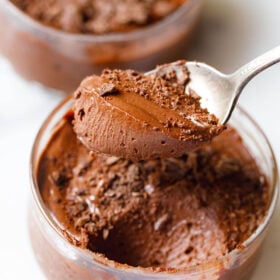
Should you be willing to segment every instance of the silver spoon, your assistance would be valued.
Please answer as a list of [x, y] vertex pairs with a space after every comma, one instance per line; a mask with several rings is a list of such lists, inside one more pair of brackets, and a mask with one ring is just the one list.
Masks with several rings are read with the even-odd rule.
[[228, 75], [224, 74], [204, 63], [198, 62], [187, 62], [185, 65], [190, 73], [190, 81], [186, 89], [186, 93], [191, 89], [197, 93], [201, 98], [201, 107], [205, 108], [219, 119], [220, 123], [224, 124], [228, 121], [240, 95], [243, 89], [252, 78], [267, 68], [280, 61], [280, 45], [253, 60], [247, 64], [246, 64], [233, 73]]

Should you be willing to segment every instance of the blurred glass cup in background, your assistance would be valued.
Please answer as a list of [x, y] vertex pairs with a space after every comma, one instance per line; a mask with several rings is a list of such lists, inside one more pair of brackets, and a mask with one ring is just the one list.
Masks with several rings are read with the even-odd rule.
[[203, 0], [188, 0], [180, 7], [168, 16], [153, 24], [128, 32], [99, 35], [83, 34], [74, 34], [48, 27], [30, 17], [8, 0], [1, 0], [0, 5], [0, 52], [9, 59], [15, 69], [20, 75], [29, 80], [36, 81], [48, 87], [64, 91], [68, 93], [74, 90], [83, 78], [94, 73], [98, 74], [105, 68], [133, 69], [143, 71], [151, 70], [156, 65], [184, 58], [199, 18]]

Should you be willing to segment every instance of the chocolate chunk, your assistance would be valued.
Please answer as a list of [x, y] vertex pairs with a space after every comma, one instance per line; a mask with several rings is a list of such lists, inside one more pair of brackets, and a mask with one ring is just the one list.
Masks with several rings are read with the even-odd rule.
[[84, 215], [80, 217], [75, 220], [75, 224], [74, 225], [76, 229], [80, 228], [84, 226], [85, 226], [86, 223], [90, 221], [90, 216], [88, 215]]
[[105, 96], [113, 94], [115, 94], [119, 93], [119, 92], [115, 85], [110, 83], [105, 83], [100, 87], [99, 91], [99, 95], [101, 96]]
[[165, 228], [170, 219], [170, 215], [167, 213], [165, 214], [158, 219], [154, 224], [154, 229], [155, 231], [162, 230]]
[[119, 160], [119, 158], [114, 156], [109, 157], [106, 161], [107, 166], [108, 165], [112, 165], [118, 162]]
[[54, 183], [58, 188], [62, 189], [67, 186], [68, 182], [69, 182], [70, 178], [69, 174], [65, 171], [55, 171], [51, 173], [49, 177], [53, 184]]

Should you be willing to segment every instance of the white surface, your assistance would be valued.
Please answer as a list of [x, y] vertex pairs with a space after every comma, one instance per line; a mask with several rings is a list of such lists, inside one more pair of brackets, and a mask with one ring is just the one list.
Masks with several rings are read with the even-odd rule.
[[[42, 122], [63, 96], [48, 92], [36, 85], [25, 82], [15, 74], [8, 62], [0, 56], [0, 129], [0, 174], [1, 178], [0, 197], [0, 219], [1, 223], [0, 236], [0, 279], [34, 279], [39, 280], [44, 278], [33, 257], [27, 232], [27, 225], [26, 218], [29, 193], [29, 156], [34, 138]], [[240, 65], [280, 43], [280, 2], [275, 0], [208, 0], [205, 7], [201, 33], [198, 37], [193, 53], [188, 57], [207, 62], [223, 71], [230, 72], [234, 70]], [[279, 163], [280, 141], [280, 126], [277, 121], [280, 117], [280, 64], [262, 74], [248, 85], [241, 97], [240, 102], [255, 118], [263, 128], [271, 142]], [[269, 235], [266, 241], [262, 256], [252, 280], [280, 280], [280, 209], [279, 205], [271, 225]]]

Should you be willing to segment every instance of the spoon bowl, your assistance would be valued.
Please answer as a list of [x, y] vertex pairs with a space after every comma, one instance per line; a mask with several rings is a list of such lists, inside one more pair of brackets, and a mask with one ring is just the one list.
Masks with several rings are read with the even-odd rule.
[[[224, 74], [212, 67], [204, 63], [198, 62], [186, 62], [185, 66], [189, 73], [190, 80], [186, 87], [186, 93], [189, 94], [193, 91], [200, 97], [200, 104], [202, 108], [206, 108], [208, 112], [216, 116], [221, 124], [225, 124], [229, 119], [240, 95], [243, 89], [251, 79], [264, 70], [276, 63], [280, 61], [280, 46], [278, 46], [251, 61], [240, 68], [232, 74]], [[158, 72], [164, 72], [171, 68], [176, 71], [177, 75], [179, 78], [181, 69], [174, 63], [146, 73], [148, 75]]]
[[234, 94], [236, 85], [234, 81], [229, 76], [224, 74], [220, 72], [214, 68], [204, 63], [194, 62], [187, 62], [186, 66], [190, 74], [190, 81], [186, 88], [186, 92], [195, 91], [200, 97], [200, 103], [202, 108], [207, 108], [208, 112], [215, 115], [223, 125], [227, 121], [227, 117], [230, 113], [231, 108], [235, 101], [235, 97]]

